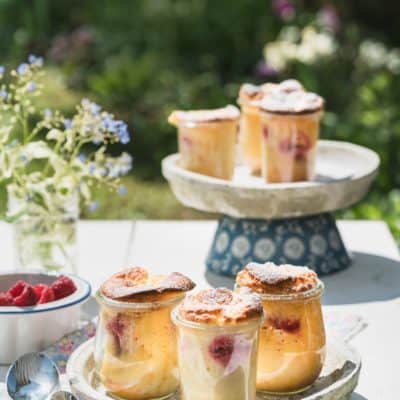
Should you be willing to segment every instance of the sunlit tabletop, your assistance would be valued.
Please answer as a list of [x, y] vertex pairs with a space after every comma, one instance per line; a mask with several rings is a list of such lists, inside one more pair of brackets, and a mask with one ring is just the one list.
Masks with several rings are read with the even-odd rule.
[[[348, 270], [323, 278], [326, 288], [323, 300], [326, 307], [362, 316], [368, 326], [351, 341], [361, 354], [363, 363], [360, 381], [352, 400], [393, 400], [398, 398], [399, 388], [398, 363], [400, 359], [400, 255], [396, 244], [385, 223], [378, 221], [339, 221], [339, 228], [346, 244], [353, 257], [353, 264]], [[80, 221], [78, 228], [78, 273], [90, 281], [95, 289], [106, 277], [124, 267], [135, 265], [145, 266], [158, 273], [177, 271], [188, 274], [200, 287], [215, 286], [233, 286], [233, 280], [206, 273], [204, 262], [216, 227], [216, 221]], [[0, 236], [2, 244], [0, 255], [1, 265], [5, 267], [12, 265], [14, 259], [11, 227], [4, 223], [0, 227]]]

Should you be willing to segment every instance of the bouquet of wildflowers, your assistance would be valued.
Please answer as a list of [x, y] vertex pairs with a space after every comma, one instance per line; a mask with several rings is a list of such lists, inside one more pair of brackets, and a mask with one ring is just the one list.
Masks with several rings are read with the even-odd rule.
[[76, 108], [76, 113], [68, 119], [58, 111], [47, 108], [39, 111], [35, 100], [40, 96], [42, 87], [41, 82], [44, 73], [42, 58], [31, 55], [26, 63], [20, 65], [8, 74], [4, 67], [0, 67], [0, 182], [6, 183], [8, 191], [8, 217], [14, 222], [35, 217], [35, 226], [30, 225], [29, 231], [34, 230], [39, 242], [41, 231], [46, 239], [40, 241], [42, 248], [48, 248], [58, 242], [61, 247], [66, 238], [53, 222], [58, 216], [67, 215], [77, 218], [80, 203], [92, 210], [97, 207], [97, 202], [93, 200], [94, 189], [102, 184], [124, 195], [125, 189], [120, 183], [120, 177], [130, 171], [132, 160], [130, 154], [124, 153], [116, 157], [107, 154], [108, 146], [116, 143], [127, 144], [130, 139], [127, 124], [102, 109], [98, 105], [84, 98]]

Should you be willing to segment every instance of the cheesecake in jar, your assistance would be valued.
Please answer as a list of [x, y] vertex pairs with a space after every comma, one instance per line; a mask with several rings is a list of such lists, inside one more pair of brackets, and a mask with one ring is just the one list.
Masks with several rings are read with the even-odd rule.
[[172, 273], [168, 276], [162, 275], [152, 275], [145, 268], [135, 267], [123, 271], [114, 275], [104, 282], [96, 296], [100, 307], [99, 320], [95, 343], [95, 354], [96, 372], [105, 388], [113, 397], [132, 400], [168, 399], [177, 391], [179, 384], [179, 378], [177, 361], [176, 330], [170, 318], [171, 310], [183, 300], [185, 293], [193, 288], [194, 284], [190, 279], [179, 273]]
[[241, 157], [244, 163], [250, 170], [253, 175], [261, 175], [262, 155], [262, 123], [259, 102], [266, 97], [272, 92], [277, 90], [287, 92], [304, 90], [302, 84], [293, 79], [283, 81], [279, 84], [267, 83], [260, 85], [255, 85], [246, 83], [241, 86], [239, 93], [238, 103], [241, 107], [240, 129], [239, 138]]
[[181, 383], [181, 400], [256, 400], [256, 378], [258, 334], [263, 315], [262, 305], [259, 296], [252, 293], [246, 289], [236, 293], [223, 288], [205, 290], [187, 296], [185, 300], [173, 311], [173, 319], [178, 329], [178, 355]]
[[178, 128], [178, 145], [180, 156], [180, 165], [185, 169], [205, 175], [226, 180], [232, 179], [234, 173], [237, 135], [240, 112], [235, 106], [229, 105], [223, 108], [207, 110], [179, 111], [173, 111], [167, 120]]
[[288, 92], [280, 90], [272, 92], [259, 103], [262, 117], [262, 175], [265, 181], [271, 183], [292, 182], [312, 180], [315, 172], [315, 166], [316, 148], [320, 130], [320, 123], [323, 113], [324, 101], [321, 97], [314, 93], [296, 90]]
[[260, 342], [258, 354], [257, 381], [257, 390], [261, 392], [284, 394], [301, 392], [306, 389], [318, 378], [324, 362], [325, 354], [325, 332], [321, 308], [320, 299], [324, 289], [323, 283], [319, 280], [315, 272], [306, 267], [287, 265], [278, 266], [269, 262], [265, 264], [249, 263], [237, 276], [236, 281], [237, 287], [241, 288], [245, 287], [260, 295], [261, 297], [266, 318], [262, 325], [260, 333]]

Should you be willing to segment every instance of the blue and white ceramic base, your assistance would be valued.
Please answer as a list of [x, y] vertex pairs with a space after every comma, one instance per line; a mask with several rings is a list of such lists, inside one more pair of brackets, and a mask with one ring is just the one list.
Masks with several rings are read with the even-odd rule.
[[308, 266], [314, 270], [320, 275], [325, 275], [345, 269], [350, 265], [351, 260], [342, 240], [336, 225], [335, 220], [331, 214], [327, 213], [312, 216], [271, 220], [234, 218], [227, 216], [221, 217], [206, 263], [207, 267], [211, 272], [227, 276], [234, 276], [249, 262], [263, 263], [269, 261], [279, 264], [285, 263]]

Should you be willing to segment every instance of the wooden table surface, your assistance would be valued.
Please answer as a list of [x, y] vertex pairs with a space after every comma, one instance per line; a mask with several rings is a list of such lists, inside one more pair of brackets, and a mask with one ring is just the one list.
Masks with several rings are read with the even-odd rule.
[[[348, 270], [323, 278], [326, 288], [323, 303], [332, 310], [361, 315], [367, 324], [366, 328], [350, 342], [358, 349], [362, 357], [363, 364], [360, 381], [352, 400], [396, 400], [400, 398], [399, 390], [400, 378], [398, 365], [400, 358], [400, 258], [398, 248], [385, 223], [378, 221], [339, 221], [339, 227], [347, 247], [353, 255], [353, 264]], [[217, 276], [206, 272], [204, 263], [216, 226], [216, 221], [80, 221], [78, 227], [78, 273], [91, 282], [94, 290], [111, 274], [127, 266], [142, 265], [160, 273], [172, 271], [177, 271], [187, 274], [197, 283], [199, 288], [211, 285], [233, 287], [233, 280]], [[0, 222], [0, 236], [2, 244], [0, 259], [2, 267], [9, 269], [14, 259], [12, 231], [9, 225]]]

